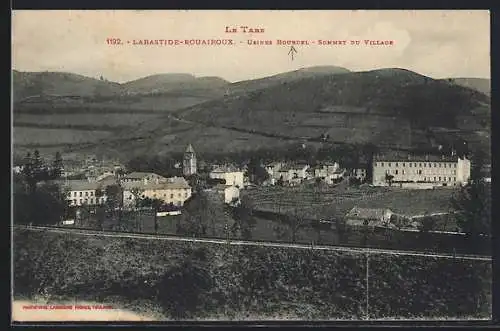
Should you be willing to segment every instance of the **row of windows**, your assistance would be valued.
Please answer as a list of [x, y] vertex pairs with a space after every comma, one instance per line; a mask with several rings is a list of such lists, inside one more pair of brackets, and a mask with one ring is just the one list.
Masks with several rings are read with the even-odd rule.
[[[442, 168], [440, 167], [447, 168], [445, 167], [453, 168], [451, 167], [456, 168], [456, 163], [450, 164], [452, 163], [423, 163], [419, 162], [418, 167], [437, 167]], [[417, 167], [417, 164], [417, 163], [402, 163], [402, 167], [406, 167], [407, 164], [408, 166], [409, 167]], [[383, 167], [384, 166], [384, 162], [380, 162], [375, 164], [377, 165], [375, 166], [379, 166]], [[392, 162], [387, 162], [387, 166], [390, 167], [392, 166]], [[395, 167], [399, 166], [399, 162], [395, 162]]]
[[[413, 174], [417, 174], [421, 175], [422, 173], [422, 169], [417, 170], [413, 171]], [[396, 175], [398, 175], [400, 170], [396, 169], [392, 172]], [[401, 171], [401, 173], [402, 175], [407, 174], [403, 168]], [[388, 174], [392, 173], [390, 172], [392, 171], [387, 169], [386, 172]], [[452, 172], [455, 176], [456, 172], [454, 169]], [[410, 174], [412, 173], [411, 171]]]
[[[184, 194], [184, 198], [187, 198], [188, 196], [188, 192], [185, 192]], [[177, 195], [179, 199], [180, 197], [181, 199], [182, 195], [183, 194], [179, 193]], [[174, 198], [174, 194], [170, 194], [170, 199], [173, 199]], [[154, 199], [155, 198], [159, 196], [157, 194], [153, 194]], [[129, 197], [129, 200], [133, 199], [133, 197], [131, 194]], [[167, 196], [167, 194], [163, 194], [163, 197], [166, 198]], [[142, 197], [144, 198], [145, 196], [143, 195]]]
[[[188, 197], [188, 193], [186, 191], [184, 194], [185, 199], [186, 198]], [[178, 198], [180, 198], [183, 196], [181, 195], [183, 194], [179, 193], [177, 194]], [[174, 194], [170, 194], [170, 199], [173, 199], [174, 198]], [[157, 194], [153, 194], [153, 197], [156, 198], [157, 196]], [[167, 196], [167, 194], [163, 194], [163, 197], [166, 198]]]
[[424, 177], [423, 181], [437, 181], [442, 182], [440, 181], [449, 182], [456, 182], [456, 177], [446, 177], [437, 176], [433, 177]]
[[[87, 203], [94, 204], [94, 198], [89, 198], [91, 199], [79, 199], [79, 204]], [[77, 199], [73, 199], [72, 201], [76, 206], [77, 202]], [[95, 203], [98, 203], [99, 201], [100, 200], [96, 198], [95, 201]], [[103, 200], [105, 199], [101, 199], [101, 202], [105, 201]]]
[[[81, 197], [83, 196], [83, 192], [75, 192], [77, 191], [73, 192], [73, 197], [77, 197], [77, 196]], [[86, 191], [84, 196], [86, 197], [90, 196], [94, 196], [94, 191]], [[71, 196], [71, 192], [70, 193], [69, 191], [68, 196]]]

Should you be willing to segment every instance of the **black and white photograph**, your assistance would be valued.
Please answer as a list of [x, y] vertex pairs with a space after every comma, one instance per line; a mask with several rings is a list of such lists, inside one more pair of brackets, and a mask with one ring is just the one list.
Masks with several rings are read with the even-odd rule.
[[437, 321], [490, 321], [492, 317], [490, 12], [484, 10], [12, 10], [12, 20], [11, 287], [11, 323], [62, 322], [236, 322]]

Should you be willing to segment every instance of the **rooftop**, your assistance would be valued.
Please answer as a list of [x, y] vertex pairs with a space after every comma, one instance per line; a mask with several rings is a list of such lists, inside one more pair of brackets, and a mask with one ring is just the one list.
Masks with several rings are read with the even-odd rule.
[[58, 184], [62, 188], [68, 189], [72, 191], [76, 191], [95, 190], [100, 188], [102, 189], [104, 188], [102, 184], [103, 183], [95, 182], [90, 182], [87, 180], [52, 180], [54, 181], [49, 181], [46, 183]]
[[241, 170], [237, 169], [235, 166], [231, 165], [225, 165], [223, 166], [217, 166], [210, 172], [219, 173], [237, 172], [241, 172]]
[[129, 179], [144, 179], [144, 178], [149, 176], [162, 177], [162, 176], [156, 174], [151, 172], [134, 172], [127, 174], [123, 177]]
[[384, 153], [381, 153], [374, 155], [373, 161], [427, 161], [436, 162], [455, 162], [458, 160], [458, 156], [454, 155], [449, 155], [425, 154], [426, 155], [418, 154], [413, 154], [405, 152], [388, 152]]
[[144, 190], [158, 190], [181, 189], [189, 189], [190, 187], [188, 183], [187, 182], [181, 183], [183, 182], [169, 182], [155, 183], [151, 183], [145, 184], [141, 182], [137, 183], [123, 183], [122, 186], [125, 190], [129, 190], [135, 188], [141, 189]]
[[306, 167], [308, 167], [308, 165], [306, 164], [287, 164], [289, 165], [285, 165], [279, 170], [281, 171], [298, 170], [302, 170]]
[[186, 153], [195, 153], [195, 152], [191, 144], [189, 144], [185, 152]]
[[354, 207], [348, 212], [346, 216], [348, 217], [352, 217], [366, 219], [381, 219], [388, 210], [390, 213], [390, 209], [376, 208], [362, 208]]

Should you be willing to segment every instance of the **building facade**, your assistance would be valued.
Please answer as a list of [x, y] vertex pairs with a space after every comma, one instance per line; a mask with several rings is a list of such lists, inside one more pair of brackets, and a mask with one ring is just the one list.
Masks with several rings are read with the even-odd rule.
[[308, 178], [307, 173], [308, 168], [309, 170], [309, 165], [285, 165], [276, 173], [277, 179], [281, 179], [285, 183], [292, 183], [297, 184]]
[[391, 185], [405, 187], [421, 187], [454, 186], [466, 184], [470, 177], [471, 164], [468, 159], [455, 156], [434, 156], [430, 155], [422, 156], [414, 156], [410, 155], [404, 156], [394, 155], [390, 156], [386, 155], [378, 155], [374, 157], [372, 166], [373, 172], [373, 177], [372, 182], [374, 186], [387, 186]]
[[124, 206], [130, 207], [134, 205], [136, 200], [138, 197], [143, 198], [158, 199], [162, 200], [165, 204], [171, 204], [179, 207], [184, 205], [184, 202], [190, 198], [192, 194], [192, 189], [184, 178], [180, 177], [171, 177], [173, 178], [168, 178], [164, 181], [157, 183], [150, 182], [146, 183], [141, 182], [131, 183], [123, 183]]
[[336, 162], [332, 163], [325, 163], [314, 169], [314, 177], [317, 178], [325, 178], [335, 173], [339, 168], [339, 164]]
[[211, 196], [215, 198], [219, 201], [221, 201], [226, 204], [231, 204], [231, 203], [239, 201], [240, 197], [240, 190], [238, 187], [234, 186], [229, 186], [220, 184], [206, 190], [206, 192], [210, 193]]
[[225, 185], [234, 186], [242, 188], [244, 184], [244, 172], [236, 169], [231, 168], [217, 167], [209, 173], [209, 177], [213, 179], [225, 179]]
[[191, 144], [189, 144], [184, 154], [183, 159], [183, 175], [187, 177], [193, 175], [197, 173], [197, 163], [196, 154]]
[[93, 206], [103, 204], [106, 200], [105, 192], [105, 188], [101, 183], [95, 182], [90, 182], [86, 180], [67, 180], [60, 183], [61, 187], [66, 191], [68, 204], [71, 206], [80, 206], [84, 205]]
[[367, 172], [366, 168], [353, 168], [351, 172], [351, 177], [355, 178], [361, 181], [361, 182], [365, 181], [367, 176]]

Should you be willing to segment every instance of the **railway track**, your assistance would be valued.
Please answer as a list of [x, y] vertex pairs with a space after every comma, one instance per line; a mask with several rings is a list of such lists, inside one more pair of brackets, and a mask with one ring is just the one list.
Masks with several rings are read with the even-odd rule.
[[320, 250], [346, 252], [363, 255], [379, 254], [384, 255], [413, 256], [467, 260], [492, 261], [491, 256], [455, 254], [436, 253], [413, 251], [368, 248], [322, 245], [316, 245], [296, 244], [265, 241], [256, 241], [209, 238], [192, 238], [170, 235], [162, 235], [141, 233], [114, 231], [103, 231], [78, 228], [70, 228], [54, 226], [27, 226], [15, 225], [13, 229], [20, 229], [32, 231], [60, 233], [67, 233], [85, 236], [96, 237], [126, 238], [150, 240], [165, 240], [172, 241], [220, 244], [236, 246], [245, 246], [270, 247]]

